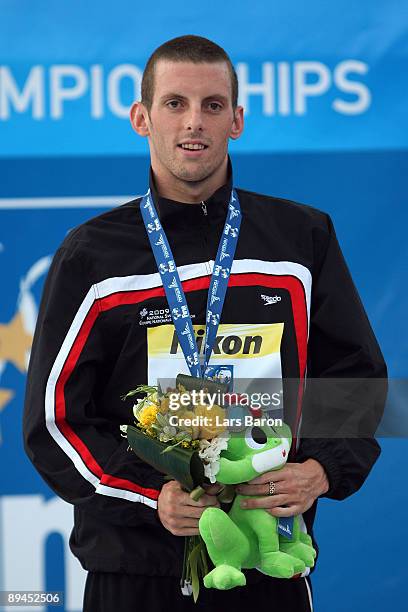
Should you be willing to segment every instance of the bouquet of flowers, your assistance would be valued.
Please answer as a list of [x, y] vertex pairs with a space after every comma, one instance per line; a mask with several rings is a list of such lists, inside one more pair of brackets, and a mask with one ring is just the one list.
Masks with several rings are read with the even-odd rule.
[[[164, 393], [156, 386], [141, 385], [123, 396], [123, 400], [138, 394], [144, 394], [144, 397], [137, 399], [133, 407], [135, 425], [122, 425], [121, 430], [128, 440], [130, 448], [143, 460], [159, 471], [180, 482], [195, 501], [206, 491], [202, 485], [215, 483], [218, 470], [221, 451], [227, 449], [229, 437], [228, 429], [224, 424], [226, 411], [219, 405], [210, 405], [197, 399], [197, 395], [193, 389], [188, 390], [180, 381], [179, 375], [174, 389], [170, 388]], [[186, 537], [182, 585], [182, 589], [185, 594], [192, 594], [197, 601], [201, 579], [208, 573], [208, 567], [206, 547], [200, 535]], [[224, 487], [219, 496], [224, 501], [231, 501], [231, 491]], [[204, 388], [201, 398], [209, 388]]]

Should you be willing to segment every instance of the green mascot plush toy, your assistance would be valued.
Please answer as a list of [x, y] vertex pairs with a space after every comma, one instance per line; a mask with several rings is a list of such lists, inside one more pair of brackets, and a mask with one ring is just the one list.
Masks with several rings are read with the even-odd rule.
[[[279, 520], [264, 509], [241, 509], [240, 502], [249, 496], [237, 495], [228, 514], [219, 508], [206, 508], [199, 521], [199, 529], [215, 568], [204, 577], [204, 585], [208, 588], [215, 588], [225, 590], [247, 584], [242, 568], [255, 568], [272, 577], [289, 578], [313, 566], [316, 554], [309, 535], [301, 531], [298, 517], [294, 518], [293, 537], [289, 539], [278, 534], [277, 525]], [[232, 433], [226, 450], [221, 452], [219, 470], [216, 475], [218, 482], [224, 484], [236, 484], [246, 482], [265, 472], [282, 468], [286, 463], [291, 443], [291, 431], [285, 424], [279, 431], [267, 426], [257, 427], [250, 427], [243, 432]]]

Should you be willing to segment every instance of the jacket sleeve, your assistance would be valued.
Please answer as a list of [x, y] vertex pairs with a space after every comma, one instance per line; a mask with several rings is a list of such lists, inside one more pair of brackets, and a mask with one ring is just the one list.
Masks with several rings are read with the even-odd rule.
[[380, 448], [374, 436], [383, 412], [387, 391], [387, 369], [379, 347], [339, 246], [331, 219], [327, 216], [327, 228], [317, 228], [315, 238], [315, 257], [316, 265], [313, 276], [308, 354], [308, 374], [305, 391], [300, 444], [296, 456], [299, 462], [312, 457], [321, 463], [327, 474], [330, 488], [325, 497], [343, 499], [357, 491], [364, 482], [380, 453]]
[[44, 287], [30, 359], [26, 389], [23, 428], [25, 450], [35, 467], [54, 492], [65, 500], [91, 513], [103, 514], [106, 521], [119, 524], [136, 525], [160, 521], [157, 514], [157, 500], [164, 480], [162, 475], [127, 450], [127, 440], [121, 437], [118, 423], [111, 424], [97, 412], [97, 390], [100, 386], [107, 358], [107, 344], [97, 323], [100, 319], [99, 303], [96, 287], [92, 283], [92, 268], [76, 243], [65, 241], [55, 255]]

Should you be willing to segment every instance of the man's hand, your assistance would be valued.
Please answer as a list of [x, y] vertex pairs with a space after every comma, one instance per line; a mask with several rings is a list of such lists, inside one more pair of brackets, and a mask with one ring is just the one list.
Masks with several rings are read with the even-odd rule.
[[216, 496], [221, 487], [217, 485], [206, 487], [206, 493], [202, 495], [198, 501], [193, 501], [188, 492], [183, 491], [178, 481], [173, 480], [163, 485], [158, 500], [158, 514], [163, 526], [175, 535], [182, 536], [199, 535], [198, 522], [205, 508], [212, 506], [221, 507]]
[[[315, 499], [329, 490], [329, 484], [325, 470], [320, 463], [313, 459], [309, 459], [302, 463], [288, 463], [280, 470], [267, 472], [253, 479], [247, 484], [242, 484], [236, 487], [236, 492], [243, 495], [260, 496], [260, 498], [243, 500], [240, 506], [247, 509], [258, 508], [264, 508], [274, 516], [283, 517], [297, 515], [304, 512], [311, 507]], [[275, 495], [269, 496], [269, 481], [275, 482]]]

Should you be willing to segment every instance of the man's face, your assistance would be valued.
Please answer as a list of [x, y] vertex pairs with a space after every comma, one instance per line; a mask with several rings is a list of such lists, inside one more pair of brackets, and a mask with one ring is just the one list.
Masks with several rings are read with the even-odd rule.
[[172, 177], [183, 181], [194, 182], [202, 181], [214, 174], [226, 159], [229, 138], [238, 138], [242, 130], [242, 108], [238, 107], [234, 112], [232, 107], [231, 86], [231, 77], [226, 63], [207, 63], [175, 62], [160, 59], [155, 68], [153, 100], [149, 115], [145, 114], [146, 125], [150, 148], [152, 167], [163, 176]]

